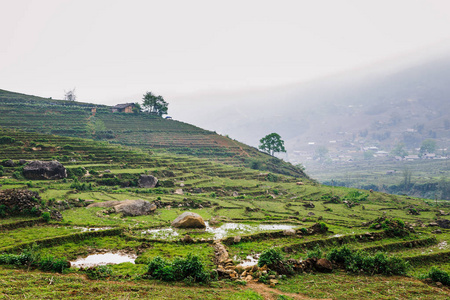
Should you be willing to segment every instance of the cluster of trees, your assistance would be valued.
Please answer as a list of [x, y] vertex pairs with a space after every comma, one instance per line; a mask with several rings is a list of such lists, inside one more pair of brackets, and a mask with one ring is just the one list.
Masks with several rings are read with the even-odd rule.
[[168, 113], [168, 107], [169, 103], [167, 103], [161, 95], [155, 96], [152, 92], [148, 92], [143, 95], [142, 109], [143, 111], [161, 116]]

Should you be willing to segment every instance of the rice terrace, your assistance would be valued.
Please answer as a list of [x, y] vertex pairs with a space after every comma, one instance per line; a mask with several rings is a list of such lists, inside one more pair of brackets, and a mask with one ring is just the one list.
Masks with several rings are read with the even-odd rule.
[[450, 207], [447, 201], [424, 199], [357, 189], [322, 185], [308, 177], [302, 170], [267, 154], [226, 137], [180, 122], [143, 114], [111, 113], [108, 106], [96, 106], [95, 115], [90, 104], [54, 100], [0, 91], [0, 159], [0, 299], [347, 299], [448, 299], [450, 295]]

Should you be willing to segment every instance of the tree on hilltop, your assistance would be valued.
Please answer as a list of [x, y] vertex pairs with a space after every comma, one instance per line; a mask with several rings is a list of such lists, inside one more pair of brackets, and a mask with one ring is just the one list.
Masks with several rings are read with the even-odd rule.
[[159, 96], [154, 95], [152, 92], [147, 92], [147, 93], [143, 95], [143, 100], [142, 107], [144, 111], [161, 116], [164, 114], [167, 114], [168, 110], [168, 106], [169, 104], [165, 101], [163, 97], [159, 95]]
[[260, 142], [259, 149], [268, 153], [273, 156], [275, 152], [286, 152], [285, 148], [284, 147], [284, 142], [281, 138], [279, 134], [275, 133], [271, 133], [260, 139]]
[[68, 101], [74, 101], [76, 100], [75, 89], [75, 88], [66, 92], [65, 90], [65, 92], [64, 99]]

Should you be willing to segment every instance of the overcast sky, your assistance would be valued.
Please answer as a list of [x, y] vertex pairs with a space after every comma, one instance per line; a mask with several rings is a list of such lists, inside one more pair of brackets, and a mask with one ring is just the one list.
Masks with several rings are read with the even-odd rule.
[[132, 99], [134, 95], [141, 95], [147, 91], [162, 95], [170, 104], [172, 99], [183, 100], [183, 95], [206, 91], [224, 91], [273, 86], [305, 81], [378, 63], [384, 60], [409, 55], [418, 50], [431, 49], [450, 40], [450, 1], [446, 0], [333, 0], [255, 1], [245, 0], [207, 1], [185, 0], [178, 1], [64, 0], [0, 0], [2, 14], [0, 20], [0, 89], [62, 99], [65, 90], [75, 88], [79, 101], [109, 104], [140, 101], [139, 97]]

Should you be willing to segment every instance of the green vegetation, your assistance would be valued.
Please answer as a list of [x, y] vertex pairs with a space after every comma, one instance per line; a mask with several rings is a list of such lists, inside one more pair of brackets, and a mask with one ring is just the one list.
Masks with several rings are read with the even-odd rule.
[[143, 97], [143, 101], [142, 106], [144, 110], [144, 111], [157, 115], [161, 117], [163, 114], [167, 114], [168, 110], [168, 104], [164, 99], [163, 97], [159, 95], [159, 96], [154, 95], [152, 92], [147, 92]]
[[279, 134], [275, 133], [271, 133], [260, 139], [260, 144], [259, 149], [260, 149], [268, 153], [273, 156], [275, 153], [282, 152], [286, 152], [285, 148], [284, 147], [284, 142], [281, 138]]
[[156, 257], [150, 262], [148, 266], [148, 270], [147, 274], [154, 278], [159, 279], [165, 281], [178, 281], [183, 280], [187, 282], [208, 282], [210, 279], [210, 274], [205, 269], [204, 265], [199, 257], [190, 253], [189, 253], [186, 258], [176, 258], [171, 262], [169, 262], [160, 257]]
[[[165, 120], [158, 115], [167, 113], [167, 104], [162, 97], [151, 94], [150, 100], [144, 100], [143, 108], [154, 113], [113, 113], [111, 107], [71, 101], [48, 99], [0, 90], [0, 127], [49, 134], [73, 137], [88, 138], [140, 148], [146, 151], [165, 153], [204, 158], [217, 162], [238, 167], [255, 167], [260, 170], [298, 177], [306, 177], [303, 171], [288, 163], [227, 137], [175, 120]], [[38, 155], [42, 151], [54, 150], [54, 143], [48, 142], [31, 141], [23, 142], [22, 150]], [[83, 150], [83, 146], [74, 145], [73, 150]], [[67, 159], [69, 155], [65, 154], [59, 160]], [[70, 153], [70, 148], [61, 149]], [[0, 137], [9, 135], [0, 133]], [[96, 112], [91, 112], [94, 107]], [[84, 153], [89, 153], [86, 149]]]
[[[307, 296], [346, 299], [412, 298], [423, 299], [448, 299], [448, 290], [436, 289], [421, 280], [423, 274], [437, 274], [440, 280], [446, 276], [431, 268], [438, 265], [441, 272], [450, 272], [450, 249], [447, 244], [450, 234], [449, 229], [439, 228], [441, 234], [435, 234], [437, 227], [427, 225], [438, 220], [448, 220], [448, 203], [333, 186], [324, 186], [305, 178], [300, 179], [272, 172], [266, 173], [241, 166], [237, 167], [190, 156], [180, 156], [173, 153], [154, 152], [98, 141], [0, 128], [0, 135], [14, 139], [14, 143], [1, 145], [0, 156], [9, 162], [2, 166], [1, 191], [29, 191], [36, 194], [32, 202], [42, 207], [42, 214], [11, 214], [18, 209], [2, 207], [4, 213], [0, 218], [0, 292], [8, 298], [21, 298], [25, 292], [28, 298], [43, 298], [108, 299], [127, 298], [262, 299], [272, 292], [275, 299], [295, 299], [296, 293]], [[269, 269], [258, 283], [232, 279], [214, 280], [218, 274], [213, 240], [221, 239], [234, 267], [252, 257], [260, 266], [267, 265]], [[47, 160], [58, 159], [67, 169], [68, 177], [60, 180], [30, 180], [13, 174], [22, 174], [23, 160]], [[157, 205], [155, 212], [148, 215], [126, 217], [108, 208], [88, 206], [95, 202], [144, 199]], [[67, 261], [102, 253], [133, 255], [135, 263], [69, 269]], [[326, 257], [335, 262], [333, 273], [295, 273], [291, 261], [308, 258]], [[169, 224], [184, 211], [199, 213], [209, 224], [207, 229], [172, 229]], [[155, 188], [138, 187], [140, 174], [155, 175], [161, 184]], [[51, 218], [53, 212], [61, 212], [62, 221]], [[275, 288], [263, 287], [261, 282], [272, 283]], [[281, 227], [271, 230], [269, 226], [291, 226]], [[412, 209], [421, 214], [411, 214]]]
[[262, 266], [266, 265], [270, 265], [278, 262], [283, 260], [285, 258], [284, 257], [280, 250], [276, 249], [267, 249], [262, 252], [260, 257], [258, 261], [258, 266], [262, 267]]

